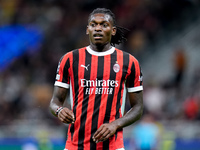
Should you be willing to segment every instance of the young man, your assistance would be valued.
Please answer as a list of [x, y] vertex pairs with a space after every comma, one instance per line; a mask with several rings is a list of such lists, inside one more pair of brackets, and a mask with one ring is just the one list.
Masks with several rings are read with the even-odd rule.
[[[53, 96], [50, 104], [50, 108], [53, 114], [59, 118], [64, 123], [69, 124], [68, 131], [68, 137], [66, 143], [65, 150], [124, 150], [122, 128], [127, 126], [135, 122], [141, 117], [143, 109], [143, 96], [142, 92], [143, 88], [142, 83], [142, 75], [138, 61], [131, 55], [118, 49], [110, 45], [119, 44], [124, 39], [122, 29], [116, 26], [114, 14], [110, 10], [103, 8], [97, 8], [90, 14], [86, 33], [89, 35], [90, 45], [86, 47], [72, 51], [64, 55], [60, 60], [58, 67]], [[127, 90], [130, 102], [132, 108], [123, 116], [126, 90]], [[67, 95], [68, 89], [70, 89], [70, 94], [72, 109], [62, 107]]]

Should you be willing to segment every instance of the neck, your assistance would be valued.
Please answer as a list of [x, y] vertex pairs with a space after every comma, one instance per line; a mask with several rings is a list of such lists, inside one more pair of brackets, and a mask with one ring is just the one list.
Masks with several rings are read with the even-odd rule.
[[95, 51], [100, 52], [104, 52], [110, 49], [111, 49], [111, 45], [112, 44], [108, 43], [104, 45], [95, 45], [91, 43], [90, 44], [90, 48]]

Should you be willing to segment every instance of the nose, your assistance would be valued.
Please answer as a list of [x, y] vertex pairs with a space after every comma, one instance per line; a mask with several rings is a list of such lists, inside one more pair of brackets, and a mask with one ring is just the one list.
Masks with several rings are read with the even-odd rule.
[[102, 29], [100, 24], [97, 24], [95, 30], [96, 31], [101, 31]]

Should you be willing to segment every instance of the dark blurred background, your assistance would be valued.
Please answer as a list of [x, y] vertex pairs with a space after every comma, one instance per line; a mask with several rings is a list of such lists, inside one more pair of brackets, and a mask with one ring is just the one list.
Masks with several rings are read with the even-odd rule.
[[[200, 0], [162, 0], [158, 1], [152, 0], [72, 0], [0, 0], [0, 150], [60, 150], [64, 149], [67, 126], [60, 123], [57, 118], [51, 115], [48, 107], [52, 94], [58, 61], [62, 55], [74, 49], [83, 47], [89, 45], [88, 38], [86, 31], [88, 17], [92, 10], [98, 7], [103, 7], [111, 9], [115, 14], [118, 25], [129, 29], [131, 31], [126, 34], [128, 41], [116, 47], [133, 54], [139, 60], [144, 76], [144, 113], [142, 119], [136, 123], [124, 129], [124, 142], [126, 150], [200, 150], [200, 35]], [[125, 110], [126, 112], [130, 107], [127, 99]]]

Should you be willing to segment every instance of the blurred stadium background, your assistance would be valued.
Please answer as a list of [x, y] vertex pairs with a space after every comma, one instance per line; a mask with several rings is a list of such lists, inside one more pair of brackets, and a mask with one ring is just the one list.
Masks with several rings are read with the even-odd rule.
[[[116, 14], [117, 24], [131, 30], [127, 34], [128, 42], [117, 47], [134, 55], [139, 61], [143, 70], [144, 80], [144, 104], [145, 108], [143, 118], [136, 123], [124, 129], [124, 142], [126, 150], [200, 150], [200, 39], [200, 0], [163, 0], [159, 1], [149, 0], [72, 0], [0, 0], [0, 150], [61, 150], [64, 148], [67, 126], [62, 124], [54, 117], [50, 114], [48, 106], [51, 98], [58, 61], [63, 54], [73, 49], [85, 46], [89, 44], [85, 31], [89, 14], [95, 7], [104, 7], [109, 8]], [[131, 107], [127, 100], [126, 111]]]

